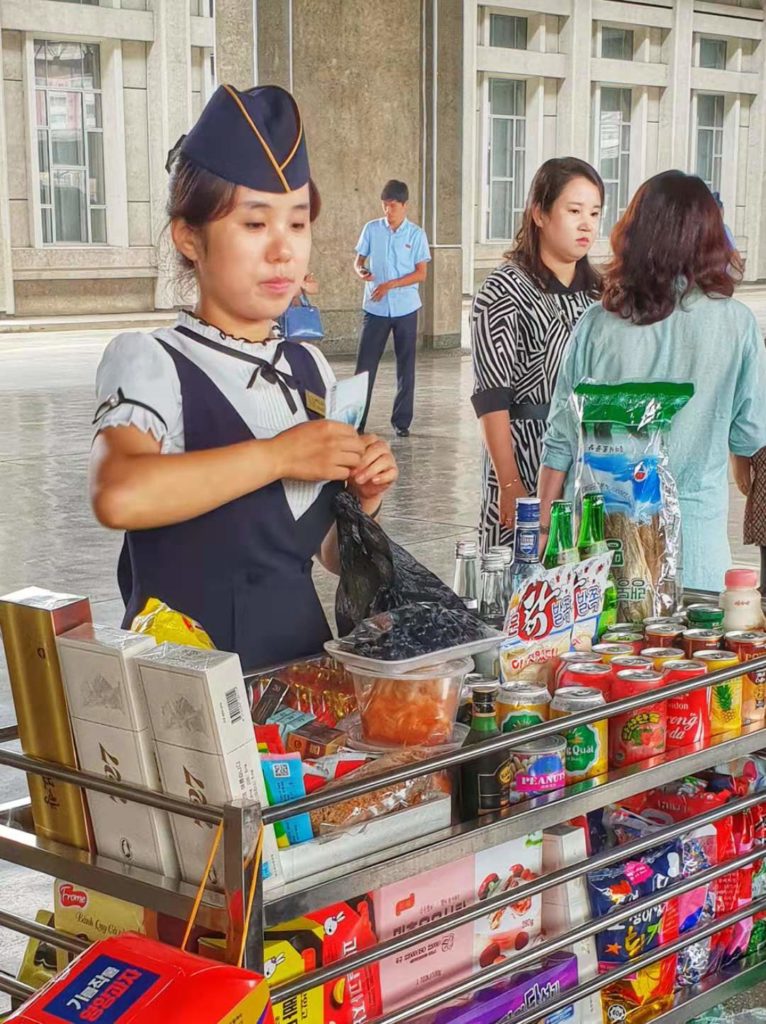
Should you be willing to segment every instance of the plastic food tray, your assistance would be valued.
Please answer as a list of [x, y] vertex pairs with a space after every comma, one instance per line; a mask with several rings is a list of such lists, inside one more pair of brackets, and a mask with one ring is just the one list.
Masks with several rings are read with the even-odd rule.
[[337, 639], [325, 642], [325, 649], [333, 658], [352, 669], [356, 667], [379, 674], [384, 677], [403, 675], [417, 669], [440, 665], [498, 648], [506, 638], [505, 634], [487, 627], [488, 636], [479, 640], [421, 655], [407, 659], [386, 661], [367, 658], [344, 650]]

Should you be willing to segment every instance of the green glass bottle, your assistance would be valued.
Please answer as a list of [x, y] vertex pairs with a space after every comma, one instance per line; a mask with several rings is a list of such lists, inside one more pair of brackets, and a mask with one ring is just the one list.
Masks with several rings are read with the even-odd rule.
[[551, 569], [564, 564], [577, 561], [577, 552], [574, 548], [573, 540], [572, 507], [571, 503], [564, 501], [553, 501], [551, 508], [550, 533], [543, 558], [543, 564], [546, 569]]
[[[578, 541], [580, 559], [586, 559], [610, 551], [605, 537], [605, 505], [603, 495], [598, 492], [583, 495], [581, 520]], [[599, 638], [617, 621], [618, 607], [618, 593], [614, 578], [610, 571], [604, 598], [604, 604], [598, 627]]]
[[[460, 776], [461, 780], [460, 793], [461, 815], [463, 821], [472, 821], [481, 814], [499, 810], [509, 805], [510, 793], [510, 763], [508, 750], [493, 752], [461, 765]], [[501, 734], [496, 719], [495, 699], [498, 688], [492, 684], [473, 686], [473, 710], [470, 730], [464, 742], [464, 746], [481, 743]]]

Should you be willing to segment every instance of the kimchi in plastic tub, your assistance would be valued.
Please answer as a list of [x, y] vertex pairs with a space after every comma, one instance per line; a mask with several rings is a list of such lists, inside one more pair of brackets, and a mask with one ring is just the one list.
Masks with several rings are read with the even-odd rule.
[[378, 662], [374, 668], [347, 667], [353, 679], [360, 718], [362, 738], [367, 743], [402, 747], [419, 746], [437, 746], [449, 743], [452, 739], [463, 682], [474, 666], [470, 657], [397, 675], [383, 673]]

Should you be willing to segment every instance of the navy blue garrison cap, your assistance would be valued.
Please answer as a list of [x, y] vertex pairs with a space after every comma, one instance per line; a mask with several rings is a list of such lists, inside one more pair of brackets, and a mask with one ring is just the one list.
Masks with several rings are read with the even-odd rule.
[[306, 185], [310, 175], [307, 149], [299, 110], [291, 94], [277, 86], [256, 87], [241, 92], [229, 85], [221, 85], [209, 100], [196, 123], [180, 145], [180, 151], [195, 164], [229, 182], [256, 190], [276, 193], [293, 191]]

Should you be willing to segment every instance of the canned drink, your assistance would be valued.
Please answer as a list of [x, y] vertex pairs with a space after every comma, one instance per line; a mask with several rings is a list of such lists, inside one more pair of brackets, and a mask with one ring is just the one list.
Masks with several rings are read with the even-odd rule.
[[593, 653], [596, 654], [603, 663], [609, 664], [613, 658], [621, 656], [627, 656], [633, 654], [633, 650], [631, 645], [623, 643], [604, 643], [595, 644], [593, 648]]
[[578, 664], [590, 663], [595, 664], [601, 661], [598, 655], [584, 651], [570, 651], [561, 655], [554, 679], [554, 690], [558, 688], [560, 679], [563, 674], [568, 668]]
[[509, 748], [509, 754], [511, 771], [510, 800], [514, 803], [562, 788], [565, 784], [565, 761], [567, 744], [564, 736], [554, 735]]
[[610, 634], [619, 633], [634, 633], [642, 631], [642, 628], [640, 624], [632, 622], [625, 622], [621, 623], [614, 623], [606, 632]]
[[557, 691], [571, 687], [589, 687], [597, 689], [603, 694], [606, 700], [610, 700], [612, 680], [611, 666], [600, 663], [585, 663], [573, 665], [562, 674]]
[[633, 631], [621, 632], [610, 631], [602, 637], [602, 642], [610, 644], [626, 644], [630, 646], [632, 654], [639, 655], [641, 650], [645, 645], [644, 635], [637, 626]]
[[619, 672], [632, 670], [637, 671], [653, 670], [653, 663], [651, 659], [641, 656], [636, 656], [631, 654], [614, 658], [610, 663], [610, 667], [612, 674], [612, 689], [614, 680]]
[[[710, 700], [710, 688], [702, 688], [690, 693], [686, 693], [667, 700], [667, 749], [683, 748], [690, 745], [708, 743], [711, 735]], [[697, 660], [679, 660], [666, 663], [663, 670], [665, 684], [696, 679], [707, 674], [707, 668], [704, 662]]]
[[[603, 719], [592, 723], [575, 726], [563, 732], [566, 742], [565, 775], [566, 784], [582, 781], [605, 773], [608, 768], [608, 729], [607, 720]], [[558, 691], [551, 705], [551, 718], [562, 718], [580, 712], [605, 707], [606, 701], [602, 692], [592, 687], [567, 687]]]
[[[738, 677], [712, 686], [710, 703], [711, 725], [711, 735], [715, 736], [725, 732], [737, 731], [741, 730], [743, 718], [743, 677]], [[705, 650], [697, 653], [695, 658], [704, 664], [708, 673], [739, 666], [739, 660], [733, 652], [718, 650]]]
[[684, 650], [680, 648], [666, 647], [645, 647], [641, 653], [642, 657], [648, 658], [652, 661], [655, 671], [661, 672], [665, 664], [670, 661], [679, 660], [684, 659]]
[[723, 626], [724, 618], [724, 614], [723, 610], [715, 606], [704, 604], [692, 604], [686, 608], [686, 618], [690, 628], [716, 629]]
[[498, 726], [501, 732], [509, 732], [538, 725], [548, 720], [551, 696], [547, 688], [530, 683], [521, 682], [514, 685], [506, 686], [501, 688], [496, 699], [496, 713]]
[[[665, 700], [614, 717], [609, 720], [609, 746], [610, 766], [618, 768], [643, 761], [666, 752], [667, 705]], [[617, 673], [612, 690], [612, 696], [615, 701], [640, 694], [650, 695], [652, 691], [666, 685], [663, 674], [650, 670], [637, 671], [629, 670]]]
[[671, 616], [666, 615], [662, 616], [647, 617], [643, 619], [643, 623], [644, 629], [661, 624], [669, 624], [675, 622]]
[[719, 650], [725, 634], [720, 629], [692, 628], [684, 631], [683, 636], [683, 647], [687, 659], [693, 659], [697, 653], [706, 650]]
[[666, 648], [676, 648], [682, 642], [683, 630], [679, 623], [663, 622], [651, 625], [647, 625], [645, 632], [646, 641], [648, 646]]
[[[766, 716], [766, 669], [743, 675], [743, 723], [763, 723]], [[756, 631], [733, 631], [725, 635], [726, 647], [738, 656], [739, 662], [744, 664], [756, 658], [766, 655], [766, 632]]]

